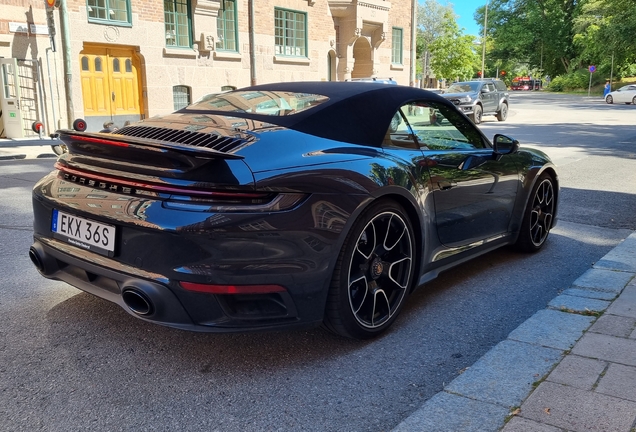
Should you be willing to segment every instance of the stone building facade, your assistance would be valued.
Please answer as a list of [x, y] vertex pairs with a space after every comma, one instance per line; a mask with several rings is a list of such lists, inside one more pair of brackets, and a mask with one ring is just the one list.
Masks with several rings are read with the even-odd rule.
[[[56, 0], [16, 0], [1, 0], [3, 12], [0, 17], [0, 67], [9, 74], [8, 81], [20, 89], [23, 132], [29, 134], [28, 126], [35, 119], [45, 121], [47, 132], [67, 127], [68, 117], [86, 119], [90, 130], [100, 129], [106, 120], [116, 124], [171, 112], [205, 95], [228, 88], [283, 81], [322, 81], [369, 77], [392, 78], [400, 84], [409, 85], [410, 77], [412, 0], [198, 0]], [[69, 36], [62, 41], [64, 31]]]

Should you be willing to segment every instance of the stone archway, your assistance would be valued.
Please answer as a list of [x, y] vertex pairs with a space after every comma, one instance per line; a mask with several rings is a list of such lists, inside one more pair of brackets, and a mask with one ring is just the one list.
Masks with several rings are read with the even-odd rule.
[[373, 73], [372, 47], [368, 39], [364, 37], [358, 37], [354, 44], [353, 49], [354, 66], [351, 75], [352, 78], [362, 78], [371, 77]]

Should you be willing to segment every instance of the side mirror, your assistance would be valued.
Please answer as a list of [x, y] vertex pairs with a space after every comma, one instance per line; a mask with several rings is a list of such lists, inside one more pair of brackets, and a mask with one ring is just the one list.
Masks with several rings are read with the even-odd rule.
[[493, 140], [494, 152], [500, 155], [504, 155], [516, 153], [519, 149], [519, 143], [517, 140], [502, 134], [496, 134]]

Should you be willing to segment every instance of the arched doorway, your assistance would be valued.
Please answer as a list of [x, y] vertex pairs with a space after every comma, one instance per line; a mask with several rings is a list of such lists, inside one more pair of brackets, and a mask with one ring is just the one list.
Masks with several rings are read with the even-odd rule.
[[359, 37], [355, 42], [353, 48], [354, 65], [351, 76], [353, 78], [360, 78], [371, 77], [373, 74], [373, 61], [371, 57], [371, 45], [368, 39], [364, 37]]

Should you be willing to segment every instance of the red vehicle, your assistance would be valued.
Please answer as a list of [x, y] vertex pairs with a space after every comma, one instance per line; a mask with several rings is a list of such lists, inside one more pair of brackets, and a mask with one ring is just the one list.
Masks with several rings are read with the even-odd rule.
[[512, 80], [511, 87], [512, 90], [526, 90], [530, 91], [535, 90], [540, 90], [542, 87], [542, 79], [535, 79], [527, 76], [525, 77], [516, 77]]

